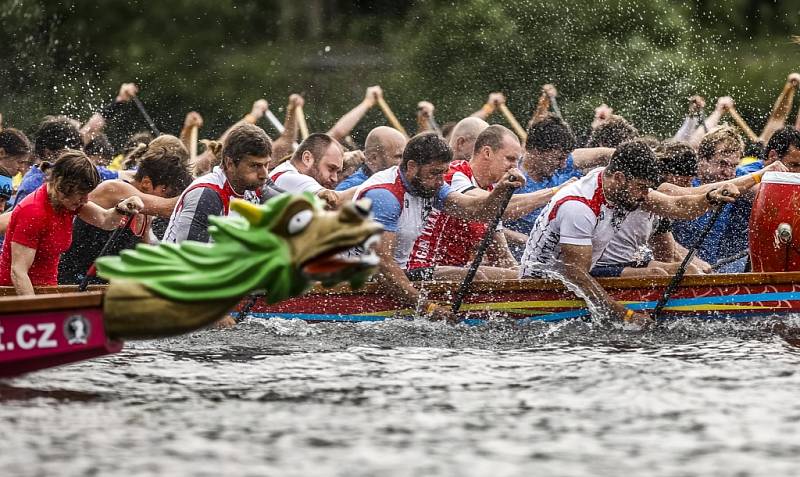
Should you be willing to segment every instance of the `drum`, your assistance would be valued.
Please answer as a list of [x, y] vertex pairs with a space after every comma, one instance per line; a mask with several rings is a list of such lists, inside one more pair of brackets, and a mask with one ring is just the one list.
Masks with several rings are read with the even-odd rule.
[[752, 272], [769, 272], [800, 271], [800, 173], [776, 172], [766, 172], [763, 176], [760, 188], [754, 200], [749, 225], [749, 241]]

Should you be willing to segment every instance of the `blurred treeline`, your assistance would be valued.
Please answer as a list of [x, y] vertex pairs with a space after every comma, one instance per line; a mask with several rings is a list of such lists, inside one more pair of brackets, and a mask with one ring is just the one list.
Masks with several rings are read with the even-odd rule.
[[[791, 42], [792, 34], [799, 34], [800, 0], [778, 1], [740, 0], [603, 0], [527, 0], [512, 2], [485, 0], [354, 0], [250, 0], [90, 1], [0, 0], [0, 108], [5, 124], [31, 132], [44, 114], [63, 113], [83, 120], [114, 96], [120, 83], [133, 80], [141, 86], [140, 97], [162, 130], [177, 133], [187, 111], [198, 110], [207, 122], [200, 136], [212, 138], [249, 111], [253, 101], [264, 96], [280, 118], [289, 93], [304, 93], [310, 128], [326, 131], [336, 119], [362, 99], [366, 86], [380, 84], [390, 105], [413, 132], [416, 102], [423, 100], [434, 102], [439, 123], [459, 119], [480, 107], [490, 91], [505, 91], [511, 111], [525, 124], [543, 83], [552, 82], [559, 88], [561, 110], [579, 133], [589, 127], [595, 106], [604, 101], [634, 122], [642, 132], [669, 136], [680, 126], [690, 94], [704, 94], [711, 109], [717, 96], [730, 95], [754, 130], [759, 131], [788, 74], [800, 68], [800, 46]], [[353, 134], [359, 142], [371, 126], [386, 122], [376, 107]], [[128, 115], [146, 129], [131, 106]]]

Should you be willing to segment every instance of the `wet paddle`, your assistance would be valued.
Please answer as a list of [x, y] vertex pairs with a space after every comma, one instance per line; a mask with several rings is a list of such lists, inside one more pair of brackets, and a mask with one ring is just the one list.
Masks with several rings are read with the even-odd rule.
[[384, 115], [387, 119], [393, 128], [394, 128], [403, 134], [404, 136], [409, 137], [405, 129], [399, 121], [391, 109], [388, 104], [382, 96], [376, 96], [377, 102]]
[[748, 248], [738, 253], [721, 259], [711, 265], [711, 269], [715, 271], [724, 266], [746, 257], [748, 256], [750, 252]]
[[468, 270], [464, 280], [458, 290], [452, 306], [452, 311], [454, 314], [458, 313], [463, 301], [467, 294], [472, 283], [486, 251], [493, 237], [495, 231], [514, 193], [515, 189], [511, 188], [503, 199], [503, 201], [498, 213], [492, 220], [478, 247], [475, 257]]
[[137, 96], [133, 96], [133, 101], [136, 106], [145, 120], [148, 124], [151, 130], [155, 136], [160, 136], [160, 132], [151, 118], [145, 109], [143, 104]]
[[524, 144], [525, 140], [526, 142], [527, 134], [520, 124], [516, 119], [508, 108], [504, 103], [500, 103], [499, 108], [504, 116], [511, 126], [514, 131], [519, 137]]
[[728, 111], [728, 113], [733, 119], [739, 128], [743, 131], [750, 141], [754, 142], [758, 142], [758, 137], [747, 124], [735, 108], [731, 107]]
[[670, 298], [677, 288], [685, 275], [686, 269], [696, 253], [703, 243], [720, 216], [725, 204], [720, 204], [714, 211], [708, 222], [687, 253], [678, 270], [669, 283], [667, 287], [655, 306], [652, 316], [653, 320], [657, 321], [660, 315]]
[[[103, 247], [98, 255], [98, 258], [104, 256], [111, 245], [115, 242], [121, 233], [121, 231], [129, 227], [131, 222], [136, 214], [130, 214], [127, 218], [123, 225], [115, 229]], [[79, 291], [85, 291], [88, 286], [90, 277], [91, 277], [96, 275], [96, 269], [93, 262], [91, 266], [87, 271], [79, 286]]]

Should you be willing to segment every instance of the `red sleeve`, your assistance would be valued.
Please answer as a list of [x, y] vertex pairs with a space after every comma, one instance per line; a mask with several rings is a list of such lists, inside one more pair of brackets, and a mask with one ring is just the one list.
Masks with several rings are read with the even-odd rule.
[[34, 249], [38, 249], [45, 227], [45, 220], [32, 208], [19, 209], [15, 222], [11, 240], [13, 242]]

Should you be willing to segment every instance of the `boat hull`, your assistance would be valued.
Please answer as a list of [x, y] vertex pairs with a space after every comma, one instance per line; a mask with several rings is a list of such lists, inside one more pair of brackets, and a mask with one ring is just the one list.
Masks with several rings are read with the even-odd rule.
[[[716, 275], [686, 277], [683, 284], [673, 296], [663, 315], [665, 319], [685, 318], [714, 319], [739, 319], [783, 315], [800, 312], [800, 274], [795, 273]], [[489, 319], [512, 319], [524, 322], [541, 321], [548, 322], [590, 317], [584, 301], [557, 282], [544, 280], [515, 280], [495, 283], [475, 283], [462, 308], [462, 319], [475, 323]], [[259, 299], [247, 314], [260, 318], [300, 319], [312, 322], [372, 322], [394, 317], [412, 316], [415, 312], [370, 286], [362, 291], [352, 291], [344, 287], [329, 291], [315, 290], [303, 296], [290, 299], [275, 305], [269, 305]], [[604, 279], [598, 280], [612, 296], [633, 310], [653, 310], [665, 287], [669, 277], [642, 279]], [[450, 304], [458, 283], [421, 284], [428, 298], [444, 304]]]

